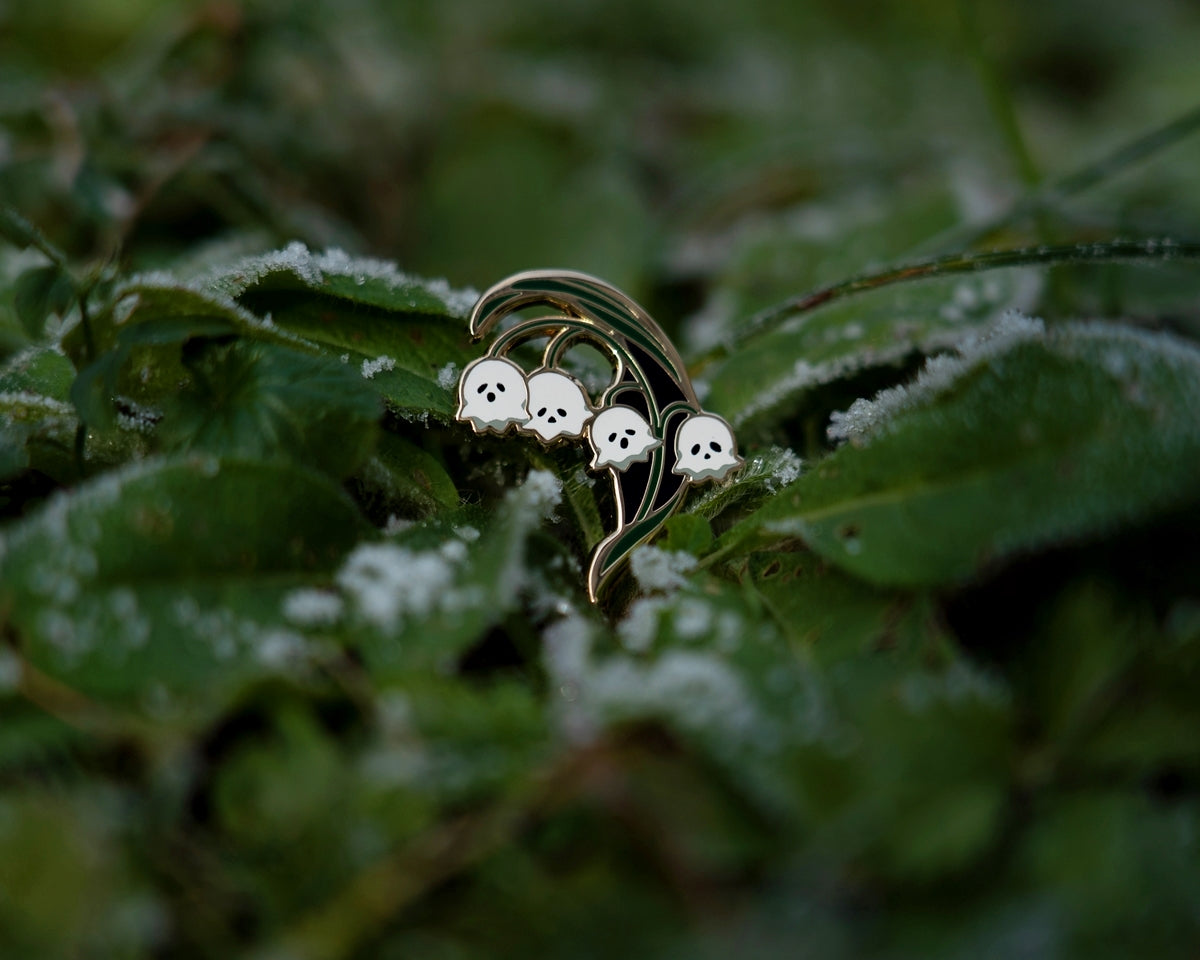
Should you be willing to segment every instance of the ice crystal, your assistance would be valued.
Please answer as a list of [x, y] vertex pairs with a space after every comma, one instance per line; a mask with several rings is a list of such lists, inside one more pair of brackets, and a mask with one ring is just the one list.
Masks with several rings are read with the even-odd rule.
[[954, 352], [931, 357], [913, 383], [884, 389], [871, 400], [861, 398], [855, 401], [848, 410], [833, 412], [827, 434], [833, 440], [865, 440], [902, 412], [919, 406], [948, 389], [964, 375], [992, 358], [1010, 350], [1018, 343], [1041, 339], [1046, 335], [1043, 321], [1011, 310], [983, 332], [970, 334], [961, 341]]
[[382, 355], [373, 360], [363, 360], [361, 367], [361, 374], [364, 379], [373, 379], [375, 375], [382, 371], [390, 371], [394, 369], [396, 365], [396, 361], [391, 357], [386, 355]]

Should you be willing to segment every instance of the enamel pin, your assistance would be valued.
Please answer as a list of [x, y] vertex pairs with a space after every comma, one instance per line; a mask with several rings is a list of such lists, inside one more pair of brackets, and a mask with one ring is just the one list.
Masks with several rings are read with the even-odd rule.
[[[593, 603], [618, 567], [638, 545], [650, 538], [681, 503], [690, 484], [725, 480], [742, 465], [729, 424], [720, 417], [702, 410], [679, 353], [653, 319], [635, 301], [603, 281], [578, 272], [531, 271], [510, 276], [485, 292], [473, 308], [468, 325], [473, 339], [480, 340], [513, 314], [532, 308], [551, 307], [557, 313], [518, 321], [497, 334], [485, 356], [466, 366], [459, 381], [457, 419], [470, 424], [476, 434], [516, 432], [536, 436], [544, 445], [586, 439], [592, 450], [590, 469], [612, 475], [617, 528], [594, 548], [588, 571], [588, 594]], [[593, 402], [580, 382], [560, 367], [568, 350], [583, 342], [598, 348], [613, 364], [612, 380]], [[540, 368], [527, 373], [507, 356], [518, 343], [548, 337]]]

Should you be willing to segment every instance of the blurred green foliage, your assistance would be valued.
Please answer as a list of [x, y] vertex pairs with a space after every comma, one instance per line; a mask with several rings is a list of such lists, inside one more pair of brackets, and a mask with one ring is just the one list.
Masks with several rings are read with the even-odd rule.
[[[878, 3], [682, 0], [387, 3], [382, 0], [0, 0], [0, 956], [18, 958], [781, 957], [1195, 957], [1200, 945], [1200, 98], [1200, 10], [1176, 0], [930, 0]], [[736, 424], [746, 467], [727, 488], [698, 490], [597, 609], [587, 603], [579, 569], [611, 520], [612, 494], [585, 470], [584, 451], [471, 434], [452, 420], [457, 373], [478, 354], [464, 327], [475, 292], [517, 269], [558, 266], [598, 273], [644, 302], [678, 341], [708, 407]]]

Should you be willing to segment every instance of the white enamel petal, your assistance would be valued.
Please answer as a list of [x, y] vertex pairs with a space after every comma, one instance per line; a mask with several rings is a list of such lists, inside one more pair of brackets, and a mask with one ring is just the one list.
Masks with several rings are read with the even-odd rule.
[[459, 383], [459, 407], [456, 415], [459, 420], [472, 422], [477, 430], [503, 431], [510, 423], [522, 423], [527, 419], [528, 390], [522, 370], [509, 360], [501, 358], [484, 358], [469, 365], [464, 371]]
[[743, 462], [736, 452], [736, 447], [731, 428], [722, 418], [708, 414], [693, 414], [682, 424], [676, 437], [676, 459], [673, 472], [698, 481], [705, 479], [723, 479]]
[[572, 377], [553, 371], [544, 371], [535, 374], [529, 378], [528, 385], [529, 393], [528, 418], [521, 426], [521, 431], [538, 435], [542, 440], [548, 442], [561, 437], [580, 437], [593, 412], [582, 388]]
[[592, 422], [589, 431], [589, 440], [594, 451], [592, 467], [597, 468], [607, 466], [622, 471], [635, 462], [647, 460], [652, 450], [661, 445], [661, 441], [653, 435], [649, 423], [636, 409], [622, 405], [615, 405], [600, 411]]

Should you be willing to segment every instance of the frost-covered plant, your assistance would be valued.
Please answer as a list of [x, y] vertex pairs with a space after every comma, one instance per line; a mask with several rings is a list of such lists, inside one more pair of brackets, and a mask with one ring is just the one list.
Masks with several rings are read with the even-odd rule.
[[[1196, 15], [1167, 0], [1104, 9], [1082, 31], [1064, 4], [1026, 5], [1016, 19], [967, 3], [946, 23], [934, 5], [880, 6], [869, 21], [824, 4], [576, 4], [522, 21], [522, 5], [452, 4], [435, 15], [394, 3], [203, 5], [188, 16], [140, 17], [138, 3], [5, 7], [0, 39], [0, 194], [0, 275], [0, 957], [21, 957], [658, 957], [1193, 957], [1200, 938], [1200, 758], [1195, 739], [1199, 685], [1200, 288], [1194, 103]], [[476, 290], [521, 267], [590, 269], [636, 294], [672, 334], [701, 403], [655, 422], [606, 391], [654, 388], [655, 357], [566, 351], [552, 373], [524, 343], [490, 367], [464, 331]], [[672, 453], [682, 502], [655, 541], [636, 548], [599, 606], [587, 599], [587, 558], [615, 527], [609, 468], [635, 489]], [[1143, 121], [1132, 109], [1177, 117], [1075, 172], [1044, 180], [1036, 159], [1085, 154]], [[546, 336], [599, 321], [582, 310], [546, 321]], [[946, 39], [965, 25], [974, 74]], [[1000, 80], [1020, 72], [1021, 100], [1010, 102]]]

